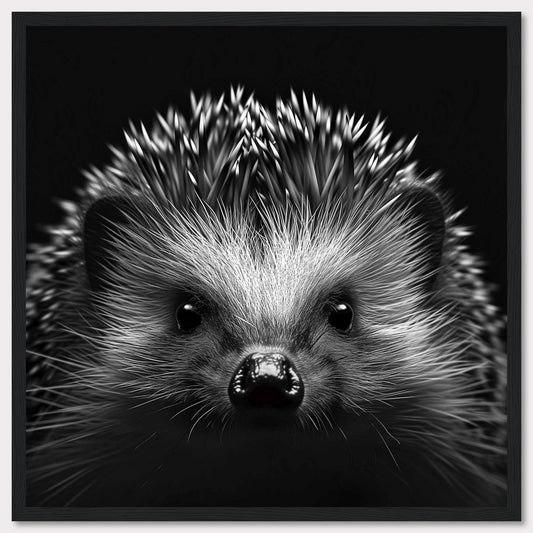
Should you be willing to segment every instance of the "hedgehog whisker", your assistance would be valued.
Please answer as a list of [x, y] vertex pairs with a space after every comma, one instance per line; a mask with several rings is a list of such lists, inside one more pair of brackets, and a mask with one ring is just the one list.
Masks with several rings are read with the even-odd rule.
[[168, 420], [170, 421], [189, 409], [194, 407], [198, 405], [207, 404], [209, 400], [205, 399], [203, 399], [187, 406], [176, 413]]
[[[192, 426], [190, 430], [187, 438], [187, 442], [189, 442], [191, 438], [193, 432], [195, 428], [198, 424], [204, 417], [208, 415], [216, 409], [216, 406], [213, 406], [205, 411], [202, 415], [198, 417], [198, 418]], [[192, 421], [197, 414], [196, 412], [195, 414], [190, 421]]]
[[373, 423], [370, 420], [370, 423], [375, 430], [379, 436], [382, 442], [389, 453], [394, 462], [394, 463], [398, 469], [399, 471], [400, 469], [399, 465], [391, 449], [387, 443], [385, 439], [377, 427], [375, 427]]

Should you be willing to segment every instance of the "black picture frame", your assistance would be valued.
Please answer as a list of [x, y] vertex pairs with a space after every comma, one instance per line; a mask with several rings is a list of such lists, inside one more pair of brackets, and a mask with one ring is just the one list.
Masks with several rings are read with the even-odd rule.
[[[13, 121], [12, 125], [13, 145], [13, 224], [12, 259], [13, 285], [13, 398], [13, 487], [12, 520], [306, 520], [431, 520], [435, 521], [450, 520], [521, 520], [521, 328], [521, 56], [521, 13], [432, 13], [428, 12], [376, 13], [173, 13], [34, 13], [13, 13]], [[390, 507], [368, 508], [334, 507], [268, 507], [230, 508], [214, 507], [180, 508], [40, 508], [25, 506], [25, 289], [26, 215], [27, 131], [28, 117], [26, 97], [27, 64], [26, 48], [28, 28], [95, 26], [127, 27], [160, 27], [177, 26], [246, 26], [369, 27], [376, 26], [413, 27], [500, 27], [505, 29], [507, 46], [507, 271], [508, 359], [508, 506], [500, 508], [412, 508]]]

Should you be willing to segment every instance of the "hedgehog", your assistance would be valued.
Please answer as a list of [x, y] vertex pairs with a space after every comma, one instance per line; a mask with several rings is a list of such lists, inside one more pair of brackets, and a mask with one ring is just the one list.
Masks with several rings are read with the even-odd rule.
[[165, 115], [157, 114], [152, 126], [128, 124], [123, 148], [112, 147], [108, 166], [89, 169], [74, 201], [62, 201], [63, 222], [48, 229], [49, 242], [29, 247], [27, 286], [27, 504], [42, 506], [481, 506], [506, 505], [506, 393], [505, 316], [491, 301], [492, 287], [483, 280], [483, 263], [466, 246], [469, 230], [461, 224], [439, 173], [420, 172], [413, 154], [416, 139], [392, 140], [381, 116], [368, 122], [345, 108], [336, 111], [309, 95], [278, 98], [273, 112], [239, 87], [220, 97], [191, 95], [191, 112], [188, 118], [172, 106]]

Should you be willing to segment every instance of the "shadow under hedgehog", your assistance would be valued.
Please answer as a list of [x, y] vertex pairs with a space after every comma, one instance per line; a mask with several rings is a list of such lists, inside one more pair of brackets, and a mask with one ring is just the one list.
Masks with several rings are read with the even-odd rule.
[[305, 96], [278, 102], [273, 113], [237, 87], [228, 98], [193, 97], [190, 118], [171, 108], [165, 117], [159, 115], [150, 131], [130, 124], [124, 149], [113, 148], [112, 162], [102, 169], [91, 168], [76, 202], [63, 202], [65, 220], [49, 231], [50, 242], [30, 248], [27, 285], [28, 419], [27, 505], [38, 506], [493, 506], [506, 504], [506, 388], [505, 319], [493, 305], [477, 259], [463, 243], [468, 231], [460, 226], [436, 175], [422, 175], [411, 158], [414, 142], [392, 142], [379, 117], [370, 125], [343, 109], [337, 112]]

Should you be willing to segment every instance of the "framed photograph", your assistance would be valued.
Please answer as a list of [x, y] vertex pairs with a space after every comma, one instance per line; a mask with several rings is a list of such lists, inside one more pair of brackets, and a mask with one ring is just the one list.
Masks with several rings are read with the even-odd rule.
[[13, 13], [13, 520], [520, 520], [520, 13]]

